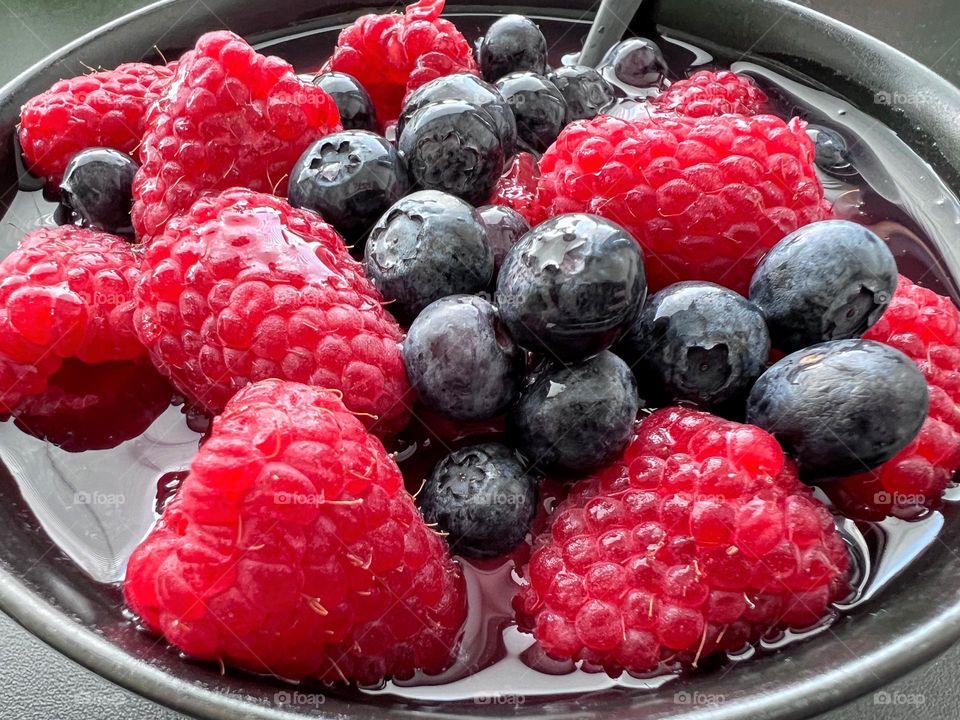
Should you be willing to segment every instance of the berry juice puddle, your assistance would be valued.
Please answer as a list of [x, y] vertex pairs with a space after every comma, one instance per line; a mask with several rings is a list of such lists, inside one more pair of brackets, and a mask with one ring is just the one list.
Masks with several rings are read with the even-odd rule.
[[[88, 438], [57, 419], [26, 423], [57, 442], [38, 439], [10, 420], [0, 424], [0, 457], [43, 530], [63, 553], [99, 583], [119, 586], [130, 553], [148, 532], [192, 460], [205, 427], [205, 418], [189, 417], [178, 401], [165, 406], [167, 390], [148, 367], [131, 365], [120, 372], [124, 388], [106, 386], [122, 400], [81, 416], [91, 427]], [[757, 80], [781, 117], [796, 115], [838, 134], [846, 144], [846, 153], [831, 169], [817, 168], [836, 216], [865, 224], [890, 243], [902, 274], [960, 302], [960, 251], [944, 244], [960, 227], [960, 202], [930, 168], [888, 129], [844, 101], [749, 62], [736, 61], [730, 67]], [[445, 673], [353, 691], [366, 696], [387, 696], [428, 704], [441, 701], [529, 702], [612, 690], [653, 689], [675, 677], [672, 673], [648, 677], [615, 677], [546, 658], [532, 638], [516, 629], [510, 602], [515, 586], [515, 559], [523, 560], [524, 547], [505, 560], [461, 560], [465, 571], [470, 610], [457, 663]], [[882, 591], [908, 565], [936, 541], [960, 493], [950, 487], [944, 507], [908, 521], [892, 518], [877, 523], [843, 520], [841, 530], [853, 557], [852, 593], [826, 620], [804, 632], [776, 633], [743, 653], [702, 662], [700, 671], [708, 672], [828, 631], [830, 625], [869, 601], [871, 609], [882, 607]], [[415, 420], [393, 446], [409, 490], [415, 493], [436, 461], [452, 448], [499, 437], [493, 425], [466, 436], [427, 427]], [[256, 47], [260, 51], [285, 57], [302, 73], [315, 71], [332, 50], [340, 26], [291, 34]], [[7, 254], [26, 231], [54, 223], [54, 205], [43, 200], [40, 192], [21, 192], [13, 198], [0, 227], [0, 251]], [[589, 27], [585, 22], [531, 15], [549, 40], [553, 65], [573, 59]], [[688, 44], [663, 38], [659, 39], [674, 80], [698, 68], [727, 64]], [[447, 14], [468, 38], [476, 38], [497, 16], [490, 14]], [[646, 93], [620, 85], [627, 97], [616, 112], [626, 117], [643, 109], [628, 98]], [[70, 452], [62, 448], [107, 447]], [[553, 503], [548, 490], [541, 502]]]

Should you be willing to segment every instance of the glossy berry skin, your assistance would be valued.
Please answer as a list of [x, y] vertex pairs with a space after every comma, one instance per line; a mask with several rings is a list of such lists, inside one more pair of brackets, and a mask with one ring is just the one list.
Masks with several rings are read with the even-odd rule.
[[659, 96], [651, 101], [652, 106], [661, 113], [675, 113], [691, 117], [704, 117], [728, 114], [753, 115], [762, 111], [767, 101], [766, 96], [750, 78], [727, 70], [717, 71], [703, 70], [673, 84]]
[[237, 187], [286, 196], [288, 178], [297, 160], [309, 145], [327, 134], [341, 130], [338, 110], [331, 97], [318, 87], [301, 81], [289, 64], [279, 58], [261, 55], [240, 37], [226, 30], [203, 34], [194, 48], [181, 57], [174, 77], [148, 113], [140, 150], [141, 168], [134, 181], [133, 223], [138, 239], [146, 243], [160, 235], [170, 219], [186, 212], [201, 195]]
[[315, 213], [294, 208], [280, 198], [239, 188], [200, 199], [187, 214], [172, 220], [163, 235], [147, 247], [137, 290], [136, 331], [158, 368], [194, 404], [216, 415], [243, 386], [268, 378], [291, 380], [339, 391], [347, 407], [380, 433], [389, 434], [402, 428], [408, 418], [408, 384], [400, 350], [402, 331], [382, 305], [383, 298], [350, 256], [340, 236]]
[[517, 396], [526, 366], [526, 355], [511, 339], [502, 325], [495, 307], [482, 298], [468, 295], [455, 295], [439, 299], [426, 307], [412, 323], [403, 344], [403, 355], [408, 377], [421, 402], [452, 418], [464, 420], [479, 420], [492, 417], [504, 411]]
[[389, 311], [403, 323], [409, 323], [430, 303], [448, 295], [477, 293], [486, 288], [492, 278], [494, 267], [493, 253], [486, 240], [486, 234], [475, 209], [462, 200], [446, 193], [428, 190], [412, 193], [395, 204], [384, 214], [371, 231], [365, 248], [364, 265], [367, 276], [389, 302]]
[[128, 63], [108, 71], [101, 71], [59, 81], [46, 91], [28, 101], [21, 111], [18, 137], [28, 169], [37, 176], [46, 178], [50, 187], [56, 187], [70, 160], [80, 151], [96, 147], [106, 147], [130, 154], [135, 153], [142, 140], [145, 116], [174, 74], [173, 67], [151, 65], [146, 63]]
[[773, 247], [760, 263], [751, 281], [749, 296], [765, 313], [775, 348], [785, 352], [790, 352], [824, 341], [860, 337], [876, 323], [892, 299], [898, 279], [896, 262], [891, 251], [883, 240], [867, 228], [849, 221], [829, 220], [810, 224], [788, 235]]
[[485, 205], [476, 209], [487, 235], [487, 240], [494, 254], [495, 272], [498, 272], [507, 253], [530, 229], [530, 225], [520, 213], [508, 207], [500, 205]]
[[657, 410], [636, 425], [636, 435], [619, 460], [576, 484], [549, 516], [547, 528], [535, 538], [533, 552], [523, 571], [524, 582], [514, 601], [520, 628], [531, 631], [549, 656], [563, 660], [585, 660], [615, 676], [624, 670], [642, 674], [656, 670], [693, 668], [714, 653], [740, 652], [772, 629], [808, 628], [831, 613], [830, 604], [848, 594], [848, 553], [829, 512], [798, 479], [794, 467], [769, 433], [687, 408], [672, 407]]
[[675, 402], [691, 402], [703, 407], [713, 407], [738, 398], [743, 399], [765, 368], [771, 345], [763, 314], [755, 305], [736, 293], [713, 283], [689, 281], [671, 285], [650, 297], [635, 323], [621, 343], [618, 352], [632, 365], [645, 398], [663, 398]]
[[234, 668], [291, 679], [317, 678], [326, 682], [375, 684], [389, 677], [410, 678], [417, 669], [434, 674], [451, 665], [466, 612], [465, 586], [459, 567], [449, 557], [444, 541], [424, 524], [391, 457], [333, 391], [280, 380], [266, 380], [244, 388], [217, 419], [172, 502], [166, 508], [157, 526], [131, 556], [124, 585], [125, 600], [146, 626], [195, 659], [218, 661]]
[[567, 114], [567, 107], [564, 97], [554, 84], [541, 75], [530, 72], [515, 72], [500, 78], [496, 84], [501, 93], [512, 109], [516, 120], [518, 139], [521, 147], [542, 154], [554, 141], [564, 126]]
[[430, 104], [447, 100], [461, 100], [483, 108], [492, 118], [503, 147], [505, 158], [511, 157], [515, 149], [517, 138], [516, 122], [512, 110], [496, 87], [471, 73], [458, 73], [438, 78], [418, 88], [407, 97], [397, 123], [397, 135], [401, 135], [404, 127], [416, 112]]
[[659, 116], [629, 121], [602, 115], [592, 120], [571, 122], [541, 160], [537, 204], [546, 216], [574, 211], [599, 214], [622, 225], [643, 247], [650, 290], [657, 291], [680, 280], [709, 280], [746, 295], [752, 274], [763, 255], [787, 234], [808, 223], [824, 219], [829, 213], [813, 162], [813, 147], [798, 118], [786, 123], [774, 116], [686, 118], [682, 116]]
[[394, 146], [380, 136], [367, 131], [352, 130], [328, 135], [312, 144], [304, 153], [293, 168], [289, 182], [288, 197], [292, 206], [316, 211], [350, 243], [359, 242], [385, 211], [408, 192], [409, 182], [405, 166]]
[[494, 82], [510, 73], [526, 71], [544, 75], [547, 70], [547, 42], [539, 27], [530, 19], [520, 15], [512, 14], [497, 19], [489, 28], [478, 45], [478, 61], [481, 73], [487, 81]]
[[544, 219], [542, 211], [537, 201], [537, 186], [540, 173], [536, 156], [528, 152], [519, 152], [513, 158], [498, 181], [488, 202], [492, 204], [507, 207], [522, 215], [529, 225], [534, 226]]
[[814, 145], [815, 151], [815, 163], [822, 170], [831, 174], [841, 176], [849, 176], [855, 174], [856, 170], [851, 166], [849, 151], [846, 141], [837, 131], [823, 126], [810, 125], [807, 129], [807, 133]]
[[629, 367], [618, 357], [607, 350], [574, 365], [546, 363], [535, 372], [508, 416], [507, 436], [531, 466], [545, 472], [580, 474], [593, 470], [613, 460], [627, 444], [632, 434], [634, 421], [642, 403], [637, 394], [636, 383]]
[[797, 462], [802, 474], [812, 479], [837, 477], [871, 469], [889, 460], [906, 447], [916, 436], [927, 417], [929, 398], [926, 381], [915, 363], [899, 350], [875, 341], [855, 339], [826, 342], [792, 353], [775, 364], [762, 375], [751, 390], [747, 406], [747, 421], [772, 433]]
[[430, 104], [415, 112], [405, 124], [398, 142], [398, 148], [408, 167], [413, 184], [422, 189], [437, 190], [455, 195], [472, 204], [480, 204], [488, 198], [503, 170], [505, 158], [503, 147], [497, 127], [491, 115], [481, 107], [464, 101], [450, 100]]
[[372, 100], [366, 90], [357, 79], [347, 73], [331, 71], [316, 75], [312, 80], [313, 84], [322, 89], [333, 99], [339, 111], [341, 124], [344, 130], [365, 130], [379, 133], [380, 127]]
[[494, 557], [511, 552], [529, 533], [536, 507], [536, 478], [529, 475], [512, 449], [498, 443], [487, 443], [457, 449], [439, 461], [417, 496], [418, 507], [428, 523], [435, 523], [438, 530], [445, 532], [452, 552], [469, 557]]
[[563, 66], [547, 74], [546, 78], [555, 85], [564, 97], [567, 109], [565, 123], [580, 119], [587, 119], [595, 117], [612, 103], [615, 97], [613, 88], [595, 69], [581, 65]]
[[77, 224], [113, 234], [132, 235], [133, 231], [130, 213], [132, 202], [132, 183], [139, 166], [130, 156], [110, 148], [93, 148], [79, 152], [66, 167], [60, 186], [60, 200]]
[[552, 218], [532, 229], [507, 254], [498, 277], [495, 297], [504, 323], [518, 343], [529, 350], [565, 360], [581, 359], [612, 346], [636, 317], [646, 297], [646, 283], [641, 251], [629, 234], [616, 224], [599, 217], [585, 214], [570, 214]]
[[623, 40], [609, 49], [598, 66], [600, 73], [604, 76], [635, 88], [649, 88], [661, 86], [668, 72], [668, 67], [660, 49], [655, 42], [646, 38], [637, 37]]

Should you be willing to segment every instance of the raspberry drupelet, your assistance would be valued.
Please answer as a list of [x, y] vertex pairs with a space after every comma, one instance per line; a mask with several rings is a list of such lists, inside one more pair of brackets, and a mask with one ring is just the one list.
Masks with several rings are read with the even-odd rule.
[[651, 104], [657, 111], [665, 113], [674, 113], [691, 117], [717, 116], [727, 114], [753, 115], [761, 112], [767, 101], [766, 96], [751, 79], [728, 70], [714, 71], [704, 70], [695, 73], [688, 78], [675, 82], [661, 95], [651, 100]]

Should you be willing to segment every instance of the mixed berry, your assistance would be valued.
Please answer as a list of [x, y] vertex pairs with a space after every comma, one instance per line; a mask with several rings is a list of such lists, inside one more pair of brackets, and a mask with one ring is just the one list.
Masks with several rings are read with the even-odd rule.
[[[119, 404], [137, 406], [141, 431], [176, 392], [191, 417], [212, 418], [186, 478], [128, 564], [123, 596], [142, 624], [190, 657], [284, 678], [366, 685], [439, 673], [470, 660], [459, 648], [471, 605], [463, 567], [499, 557], [515, 564], [511, 619], [549, 658], [610, 675], [696, 668], [704, 656], [741, 651], [774, 630], [803, 630], [826, 620], [851, 590], [852, 564], [838, 527], [844, 518], [913, 517], [936, 508], [960, 464], [960, 313], [949, 299], [904, 277], [887, 242], [864, 226], [835, 216], [818, 173], [845, 174], [850, 156], [840, 134], [772, 114], [771, 100], [752, 78], [719, 68], [672, 78], [656, 41], [632, 37], [613, 47], [598, 67], [550, 66], [547, 40], [533, 20], [513, 14], [494, 21], [475, 47], [441, 14], [444, 0], [418, 0], [401, 13], [363, 16], [344, 30], [320, 73], [306, 78], [227, 31], [208, 33], [180, 59], [165, 66], [133, 64], [60, 82], [24, 106], [18, 136], [25, 166], [61, 201], [60, 226], [32, 230], [0, 264], [0, 408], [27, 431], [73, 451], [109, 447], [129, 438], [108, 423]], [[410, 427], [422, 425], [443, 454], [425, 473], [400, 472]], [[643, 109], [624, 118], [623, 102]], [[904, 508], [893, 497], [921, 498]], [[135, 392], [130, 377], [150, 378]]]

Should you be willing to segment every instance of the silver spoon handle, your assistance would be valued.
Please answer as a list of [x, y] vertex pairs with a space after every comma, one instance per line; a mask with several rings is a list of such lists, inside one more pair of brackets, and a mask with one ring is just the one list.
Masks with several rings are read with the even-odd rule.
[[621, 39], [626, 30], [643, 1], [644, 0], [602, 0], [600, 4], [579, 58], [579, 64], [595, 67], [611, 47]]

